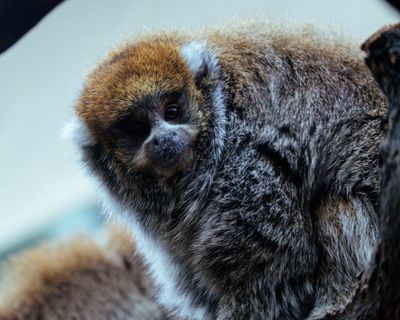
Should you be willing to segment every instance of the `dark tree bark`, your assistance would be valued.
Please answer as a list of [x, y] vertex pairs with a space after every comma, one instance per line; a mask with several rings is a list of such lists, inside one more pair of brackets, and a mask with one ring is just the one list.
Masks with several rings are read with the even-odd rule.
[[388, 4], [389, 3], [398, 10], [400, 10], [400, 4], [399, 0], [387, 0]]
[[10, 47], [16, 42], [26, 33], [39, 22], [42, 18], [64, 0], [0, 0], [0, 54], [2, 53]]
[[[384, 319], [393, 320], [400, 319], [400, 85], [400, 24], [384, 27], [363, 44], [362, 49], [367, 53], [366, 62], [389, 101], [389, 109], [387, 119], [385, 124], [386, 136], [381, 148], [382, 173], [380, 203], [380, 237], [378, 246], [370, 265], [359, 278], [351, 300], [344, 309], [324, 317], [324, 320], [379, 320]], [[395, 7], [399, 8], [400, 4], [392, 1]]]

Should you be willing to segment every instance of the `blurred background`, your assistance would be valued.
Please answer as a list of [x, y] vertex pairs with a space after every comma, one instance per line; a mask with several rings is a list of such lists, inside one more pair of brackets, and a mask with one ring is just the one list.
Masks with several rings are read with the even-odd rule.
[[182, 0], [157, 1], [111, 0], [67, 0], [48, 15], [15, 45], [0, 57], [0, 258], [39, 241], [68, 236], [77, 233], [98, 228], [103, 222], [95, 185], [82, 169], [70, 146], [60, 138], [60, 130], [71, 115], [72, 109], [87, 74], [106, 53], [121, 42], [149, 29], [164, 27], [187, 28], [220, 23], [237, 18], [265, 17], [265, 19], [282, 19], [286, 21], [311, 22], [326, 28], [335, 28], [350, 36], [360, 44], [369, 36], [385, 24], [398, 21], [398, 17], [390, 7], [380, 0], [309, 0], [305, 1], [291, 0], [204, 0], [200, 1]]

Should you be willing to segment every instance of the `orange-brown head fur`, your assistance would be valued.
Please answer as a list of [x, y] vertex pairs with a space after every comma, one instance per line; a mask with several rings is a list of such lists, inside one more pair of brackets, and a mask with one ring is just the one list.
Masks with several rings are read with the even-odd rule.
[[[174, 35], [149, 37], [127, 45], [114, 52], [91, 73], [76, 107], [78, 131], [83, 134], [78, 134], [85, 161], [88, 165], [114, 193], [123, 198], [131, 198], [128, 194], [140, 192], [135, 188], [141, 189], [144, 197], [165, 192], [165, 202], [174, 202], [170, 195], [175, 193], [165, 185], [166, 180], [179, 179], [188, 174], [192, 174], [197, 162], [202, 161], [221, 146], [221, 141], [217, 144], [212, 144], [212, 131], [219, 132], [223, 122], [214, 127], [210, 125], [216, 117], [222, 117], [221, 111], [214, 110], [215, 103], [220, 104], [221, 91], [214, 95], [218, 80], [218, 63], [206, 44], [173, 34]], [[170, 205], [149, 199], [153, 212], [155, 203], [164, 210]], [[177, 110], [177, 115], [171, 118], [171, 109]], [[204, 151], [210, 147], [210, 152]]]
[[[180, 51], [184, 42], [178, 37], [166, 38], [148, 38], [126, 46], [115, 52], [98, 67], [89, 78], [76, 108], [77, 114], [88, 130], [92, 138], [101, 145], [103, 155], [108, 154], [117, 159], [119, 163], [125, 163], [125, 168], [118, 168], [118, 164], [113, 165], [114, 171], [125, 172], [131, 169], [150, 168], [155, 173], [160, 173], [164, 176], [170, 176], [187, 165], [191, 158], [191, 147], [200, 131], [208, 126], [203, 122], [209, 119], [206, 108], [201, 108], [205, 101], [196, 83], [196, 77]], [[118, 133], [121, 121], [125, 121], [124, 125], [131, 125], [136, 122], [146, 125], [146, 133], [134, 149], [125, 147], [131, 143], [126, 138], [136, 134], [133, 130]], [[178, 105], [181, 110], [180, 118], [175, 121], [164, 121], [169, 123], [162, 128], [166, 108], [172, 104]], [[179, 150], [172, 151], [172, 155], [168, 153], [168, 146], [161, 150], [149, 147], [161, 134], [161, 141], [168, 141]], [[163, 138], [169, 134], [175, 137], [173, 142], [170, 138]], [[169, 124], [176, 125], [173, 129]]]
[[136, 44], [128, 46], [121, 51], [116, 52], [95, 70], [88, 82], [77, 107], [78, 114], [92, 130], [99, 127], [108, 128], [129, 108], [136, 103], [138, 99], [148, 96], [153, 96], [159, 93], [181, 91], [193, 85], [190, 72], [179, 53], [178, 44], [173, 42], [156, 42], [145, 40]]

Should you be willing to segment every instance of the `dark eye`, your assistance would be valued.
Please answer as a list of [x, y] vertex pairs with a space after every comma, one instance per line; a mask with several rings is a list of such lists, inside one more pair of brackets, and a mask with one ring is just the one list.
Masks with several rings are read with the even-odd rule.
[[147, 134], [148, 136], [150, 130], [149, 126], [141, 122], [134, 122], [130, 125], [129, 129], [129, 133], [133, 136], [139, 138], [147, 137]]
[[180, 115], [181, 112], [179, 106], [175, 104], [171, 104], [166, 108], [164, 116], [165, 120], [170, 121], [176, 120]]

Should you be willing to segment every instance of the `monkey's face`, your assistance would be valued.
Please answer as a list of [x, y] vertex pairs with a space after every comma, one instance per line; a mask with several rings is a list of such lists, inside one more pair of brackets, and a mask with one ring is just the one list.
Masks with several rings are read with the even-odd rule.
[[214, 121], [213, 98], [209, 90], [212, 82], [208, 66], [202, 62], [207, 58], [210, 64], [211, 58], [201, 55], [201, 46], [196, 43], [186, 51], [197, 56], [185, 59], [179, 44], [153, 41], [144, 41], [124, 49], [114, 54], [97, 68], [88, 80], [77, 106], [77, 115], [86, 131], [84, 141], [80, 143], [84, 158], [89, 167], [119, 199], [134, 204], [135, 209], [145, 211], [155, 210], [154, 207], [167, 207], [172, 203], [176, 193], [179, 178], [193, 174], [195, 168], [198, 163], [209, 156], [213, 138], [210, 133], [210, 123]]
[[193, 146], [198, 132], [197, 121], [190, 111], [190, 101], [184, 89], [173, 92], [155, 92], [144, 97], [143, 101], [137, 101], [114, 123], [108, 131], [108, 139], [113, 145], [113, 154], [126, 166], [126, 170], [144, 170], [162, 178], [173, 176], [176, 172], [188, 169], [193, 158]]

